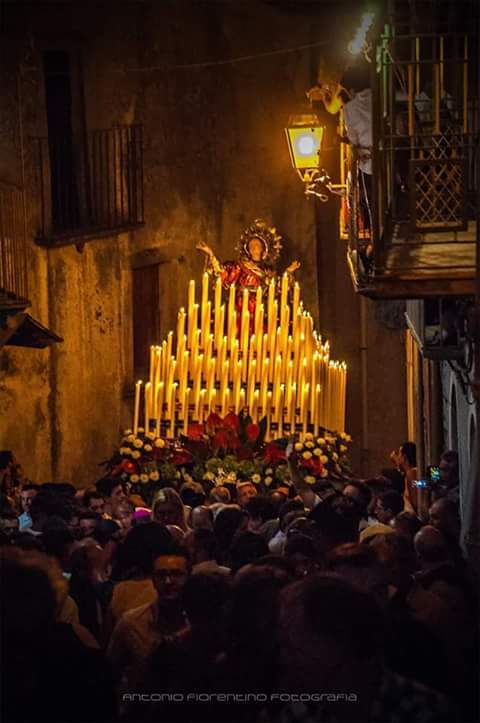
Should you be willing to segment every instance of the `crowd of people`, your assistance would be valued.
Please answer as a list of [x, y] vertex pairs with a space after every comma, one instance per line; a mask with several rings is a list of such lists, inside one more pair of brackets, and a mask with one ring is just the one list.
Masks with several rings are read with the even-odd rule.
[[5, 721], [269, 721], [410, 723], [477, 720], [478, 640], [476, 580], [459, 544], [458, 460], [453, 452], [444, 454], [440, 463], [440, 478], [426, 520], [416, 516], [412, 484], [416, 477], [414, 444], [405, 443], [391, 457], [393, 465], [371, 480], [348, 479], [341, 492], [323, 481], [321, 485], [306, 485], [292, 464], [291, 479], [261, 494], [251, 480], [216, 486], [214, 479], [159, 487], [150, 508], [117, 478], [107, 477], [80, 491], [68, 483], [38, 485], [24, 479], [11, 453], [0, 453], [0, 552], [2, 576], [2, 713]]

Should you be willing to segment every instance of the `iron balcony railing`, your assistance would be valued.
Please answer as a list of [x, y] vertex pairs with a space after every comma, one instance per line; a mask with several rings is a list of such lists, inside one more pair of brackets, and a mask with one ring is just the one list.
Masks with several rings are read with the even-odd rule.
[[14, 305], [18, 303], [28, 303], [27, 258], [24, 216], [24, 192], [16, 187], [0, 183], [0, 304]]
[[87, 237], [144, 224], [143, 178], [143, 154], [142, 125], [130, 125], [90, 131], [81, 139], [72, 134], [33, 138], [35, 164], [40, 205], [37, 239], [39, 243], [55, 245], [78, 241], [79, 237]]

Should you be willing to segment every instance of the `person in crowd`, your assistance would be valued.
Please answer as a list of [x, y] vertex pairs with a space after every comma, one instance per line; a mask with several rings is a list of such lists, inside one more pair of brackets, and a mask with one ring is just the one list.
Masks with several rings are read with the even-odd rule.
[[248, 500], [244, 507], [249, 515], [248, 529], [265, 537], [268, 541], [278, 529], [278, 523], [276, 520], [276, 514], [275, 505], [267, 495], [256, 495]]
[[155, 602], [156, 592], [152, 579], [152, 561], [155, 555], [171, 543], [171, 536], [165, 527], [153, 522], [132, 528], [117, 551], [116, 566], [113, 573], [114, 586], [106, 618], [106, 636], [110, 634], [116, 624], [126, 612], [140, 606]]
[[117, 478], [106, 477], [100, 480], [96, 483], [96, 487], [99, 494], [103, 496], [104, 502], [104, 513], [113, 518], [113, 519], [117, 519], [118, 511], [119, 509], [127, 499], [127, 495], [125, 486], [123, 482]]
[[323, 558], [329, 551], [338, 545], [348, 542], [356, 542], [358, 538], [358, 532], [361, 514], [355, 501], [347, 496], [338, 493], [324, 500], [309, 513], [309, 518], [317, 524], [317, 531], [316, 542], [319, 559]]
[[201, 528], [208, 529], [213, 529], [213, 516], [211, 507], [206, 505], [199, 505], [201, 506], [194, 507], [191, 512], [191, 525], [193, 529], [197, 529]]
[[192, 567], [192, 575], [200, 573], [216, 573], [226, 575], [230, 575], [231, 569], [225, 566], [219, 565], [216, 560], [217, 548], [216, 538], [213, 530], [206, 528], [195, 528], [188, 533], [185, 539], [185, 545], [189, 551]]
[[232, 574], [236, 573], [243, 567], [251, 563], [255, 560], [268, 554], [268, 546], [264, 538], [258, 533], [248, 530], [235, 534], [230, 549], [230, 563]]
[[[341, 723], [365, 721], [372, 723], [411, 723], [425, 721], [438, 723], [452, 721], [452, 711], [447, 702], [441, 695], [413, 681], [388, 671], [384, 663], [386, 632], [383, 611], [371, 594], [334, 575], [314, 574], [285, 588], [280, 595], [279, 632], [280, 658], [277, 690], [302, 692], [327, 691], [332, 695], [318, 702], [286, 704], [281, 712], [277, 710], [271, 712], [267, 720], [298, 721], [337, 721]], [[348, 692], [355, 694], [348, 700]], [[337, 699], [334, 694], [344, 694]]]
[[68, 525], [72, 519], [72, 513], [71, 509], [62, 497], [57, 495], [50, 491], [42, 489], [32, 500], [30, 507], [30, 514], [32, 521], [31, 526], [22, 531], [23, 533], [33, 536], [41, 536], [46, 523], [51, 522], [52, 518], [60, 520]]
[[77, 721], [82, 723], [114, 720], [116, 714], [112, 679], [104, 658], [99, 650], [82, 642], [71, 625], [58, 621], [58, 587], [66, 583], [52, 573], [52, 565], [43, 554], [12, 549], [1, 552], [2, 607], [1, 624], [2, 659], [9, 664], [3, 666], [1, 701], [2, 721]]
[[212, 488], [209, 493], [208, 498], [210, 504], [221, 503], [227, 505], [231, 503], [231, 496], [230, 492], [227, 487], [223, 486], [218, 486]]
[[385, 479], [391, 489], [397, 492], [403, 496], [405, 492], [405, 479], [399, 469], [395, 468], [383, 468], [380, 473], [381, 477]]
[[374, 514], [377, 520], [382, 524], [389, 525], [395, 517], [403, 511], [404, 507], [404, 500], [400, 493], [393, 491], [388, 491], [379, 495], [376, 499], [374, 511]]
[[285, 558], [291, 562], [293, 567], [293, 571], [296, 578], [300, 578], [318, 571], [319, 567], [316, 548], [313, 539], [305, 534], [299, 533], [300, 534], [288, 535], [284, 551]]
[[368, 526], [368, 512], [372, 497], [372, 493], [367, 485], [360, 481], [350, 480], [345, 486], [343, 490], [343, 494], [355, 500], [359, 508], [361, 516], [359, 527], [359, 531]]
[[115, 678], [119, 683], [126, 682], [126, 691], [135, 691], [141, 687], [147, 669], [148, 659], [158, 645], [166, 636], [170, 636], [180, 631], [187, 623], [181, 593], [190, 572], [190, 563], [186, 549], [178, 546], [171, 542], [154, 556], [152, 564], [152, 578], [156, 593], [156, 597], [154, 601], [128, 611], [123, 615], [115, 627], [109, 645], [107, 655], [113, 667]]
[[303, 517], [305, 514], [305, 508], [303, 502], [300, 500], [294, 499], [287, 502], [282, 506], [279, 512], [279, 526], [277, 531], [268, 543], [269, 551], [274, 554], [282, 554], [285, 546], [288, 527], [293, 522], [296, 517]]
[[180, 489], [180, 496], [184, 505], [190, 507], [191, 510], [206, 503], [206, 494], [201, 484], [193, 481], [190, 481], [183, 484]]
[[289, 492], [287, 487], [278, 487], [275, 489], [270, 491], [269, 495], [270, 499], [275, 506], [276, 512], [276, 516], [278, 517], [280, 510], [284, 504], [288, 501], [289, 496]]
[[95, 534], [96, 528], [102, 518], [98, 513], [92, 511], [88, 511], [81, 512], [79, 518], [79, 539], [84, 540], [93, 540]]
[[171, 486], [158, 490], [154, 498], [152, 506], [152, 519], [156, 522], [163, 525], [177, 525], [182, 531], [187, 532], [189, 528], [187, 527], [185, 511], [184, 505], [178, 493]]
[[404, 510], [395, 516], [392, 521], [391, 524], [397, 534], [405, 537], [413, 542], [413, 540], [416, 534], [422, 527], [422, 523], [415, 513]]
[[414, 494], [413, 483], [417, 480], [418, 474], [416, 464], [416, 447], [415, 443], [407, 441], [402, 444], [397, 451], [391, 453], [390, 458], [400, 472], [403, 476], [405, 481], [405, 489], [404, 496], [407, 506], [410, 512], [414, 510]]
[[23, 531], [32, 526], [32, 521], [30, 513], [31, 502], [41, 488], [42, 486], [30, 483], [23, 486], [20, 495], [20, 499], [22, 512], [18, 518], [19, 524], [19, 532]]
[[132, 527], [133, 523], [133, 517], [135, 510], [135, 506], [129, 498], [128, 498], [118, 505], [116, 513], [116, 520], [119, 524], [122, 531], [123, 535], [126, 535]]
[[257, 495], [257, 490], [255, 486], [252, 482], [246, 481], [237, 483], [236, 488], [236, 503], [242, 507], [246, 505], [249, 500]]
[[217, 545], [217, 562], [222, 565], [229, 567], [231, 566], [230, 559], [231, 546], [236, 533], [245, 531], [248, 526], [248, 513], [237, 505], [230, 505], [223, 508], [218, 514], [214, 522], [214, 532]]
[[5, 544], [14, 544], [16, 540], [19, 530], [19, 520], [15, 512], [8, 506], [3, 505], [0, 511], [0, 531], [4, 537]]
[[94, 487], [90, 489], [86, 490], [83, 496], [82, 502], [85, 509], [96, 513], [103, 517], [105, 510], [105, 499], [103, 495], [98, 491]]
[[438, 485], [433, 488], [433, 498], [436, 499], [444, 498], [458, 504], [460, 495], [459, 470], [459, 462], [458, 453], [453, 450], [448, 450], [441, 455], [439, 466], [440, 472], [440, 481]]

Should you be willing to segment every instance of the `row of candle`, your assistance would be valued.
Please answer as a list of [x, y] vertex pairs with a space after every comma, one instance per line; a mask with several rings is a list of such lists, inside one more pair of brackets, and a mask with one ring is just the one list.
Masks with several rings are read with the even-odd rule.
[[220, 277], [215, 282], [213, 313], [209, 293], [209, 275], [203, 274], [201, 306], [195, 303], [195, 282], [190, 280], [188, 294], [188, 314], [183, 307], [178, 314], [175, 355], [173, 331], [169, 333], [162, 346], [150, 347], [149, 379], [145, 385], [139, 381], [135, 389], [134, 432], [138, 429], [142, 389], [144, 400], [145, 427], [149, 429], [151, 420], [155, 420], [155, 430], [159, 435], [163, 425], [173, 437], [178, 426], [186, 433], [189, 421], [203, 421], [211, 411], [224, 415], [233, 410], [238, 413], [246, 406], [254, 422], [266, 415], [268, 423], [274, 422], [280, 433], [284, 425], [300, 425], [302, 430], [324, 428], [345, 431], [346, 365], [330, 360], [328, 342], [323, 344], [314, 331], [312, 317], [302, 307], [299, 284], [294, 285], [291, 303], [289, 299], [289, 282], [286, 274], [282, 278], [279, 309], [274, 279], [270, 281], [267, 291], [267, 314], [263, 304], [263, 288], [256, 289], [254, 313], [249, 312], [249, 290], [243, 290], [241, 296], [240, 318], [237, 324], [237, 298], [235, 285], [228, 289], [228, 313], [222, 301], [222, 287]]

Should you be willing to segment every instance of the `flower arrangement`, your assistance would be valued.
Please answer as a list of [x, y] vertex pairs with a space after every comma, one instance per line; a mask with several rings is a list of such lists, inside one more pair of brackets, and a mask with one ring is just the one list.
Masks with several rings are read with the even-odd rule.
[[[242, 480], [251, 480], [261, 492], [290, 483], [290, 473], [286, 454], [288, 439], [279, 439], [265, 443], [266, 420], [261, 420], [259, 424], [254, 424], [248, 414], [229, 414], [224, 418], [212, 413], [203, 424], [194, 424], [189, 427], [188, 434], [176, 440], [167, 440], [141, 428], [135, 436], [130, 428], [125, 431], [119, 449], [107, 464], [111, 475], [118, 476], [129, 484], [148, 501], [160, 487], [171, 486], [177, 487], [185, 481], [195, 481], [210, 485], [233, 485]], [[308, 484], [349, 478], [350, 471], [347, 454], [351, 437], [345, 434], [335, 434], [322, 429], [322, 437], [307, 433], [302, 440], [294, 443], [291, 459], [300, 471]]]

